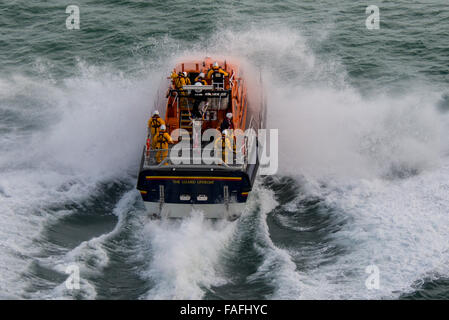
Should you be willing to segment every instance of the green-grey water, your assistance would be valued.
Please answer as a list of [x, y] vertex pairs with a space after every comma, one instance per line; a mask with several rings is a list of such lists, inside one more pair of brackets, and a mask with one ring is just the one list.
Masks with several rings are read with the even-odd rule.
[[[257, 1], [253, 0], [227, 1], [79, 0], [75, 2], [12, 0], [0, 4], [0, 297], [18, 299], [74, 298], [81, 299], [449, 299], [449, 195], [449, 114], [449, 8], [446, 0], [395, 1]], [[168, 75], [176, 60], [186, 56], [219, 56], [233, 57], [260, 71], [267, 87], [269, 127], [279, 129], [279, 170], [275, 176], [259, 177], [242, 218], [235, 222], [210, 222], [198, 216], [178, 222], [149, 221], [135, 186], [148, 118], [161, 80]], [[80, 30], [67, 30], [65, 9], [70, 3], [80, 8]], [[370, 30], [365, 26], [367, 5], [377, 5], [380, 10], [380, 30]], [[73, 266], [79, 267], [80, 289], [66, 288], [67, 268]], [[379, 287], [366, 285], [371, 265], [379, 270]]]

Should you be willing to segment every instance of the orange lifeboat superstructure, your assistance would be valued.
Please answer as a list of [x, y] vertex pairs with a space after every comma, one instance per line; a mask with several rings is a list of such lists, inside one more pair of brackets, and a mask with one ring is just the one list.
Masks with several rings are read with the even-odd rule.
[[[239, 76], [239, 66], [235, 64], [231, 64], [225, 61], [217, 61], [224, 71], [230, 74], [224, 80], [224, 90], [230, 90], [230, 96], [213, 110], [212, 115], [208, 114], [208, 119], [206, 127], [203, 130], [207, 128], [218, 128], [228, 112], [233, 114], [233, 123], [236, 129], [245, 130], [247, 107], [246, 87], [243, 78]], [[170, 131], [180, 128], [186, 129], [190, 131], [191, 127], [188, 120], [184, 115], [188, 109], [184, 106], [178, 105], [179, 100], [177, 94], [172, 94], [167, 98], [165, 121], [167, 125], [167, 129]], [[206, 58], [201, 61], [194, 61], [184, 62], [177, 64], [173, 71], [176, 75], [180, 72], [186, 72], [193, 86], [196, 78], [201, 73], [207, 74], [211, 70], [214, 61], [210, 58]], [[212, 80], [206, 78], [208, 85], [213, 85]], [[173, 80], [170, 88], [176, 89]]]

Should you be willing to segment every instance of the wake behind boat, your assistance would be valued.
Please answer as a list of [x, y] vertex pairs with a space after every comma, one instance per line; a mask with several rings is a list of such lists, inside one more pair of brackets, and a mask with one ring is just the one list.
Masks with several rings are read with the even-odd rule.
[[167, 92], [161, 91], [155, 104], [155, 110], [163, 110], [161, 116], [155, 111], [149, 122], [147, 141], [143, 151], [137, 186], [148, 211], [153, 217], [181, 218], [189, 216], [194, 209], [201, 210], [206, 218], [226, 218], [232, 220], [237, 219], [241, 214], [252, 189], [259, 167], [257, 135], [260, 129], [265, 128], [265, 104], [262, 90], [248, 94], [248, 81], [254, 81], [252, 87], [262, 88], [261, 79], [246, 79], [238, 62], [218, 61], [207, 57], [203, 59], [183, 61], [176, 65], [171, 76], [165, 85]]

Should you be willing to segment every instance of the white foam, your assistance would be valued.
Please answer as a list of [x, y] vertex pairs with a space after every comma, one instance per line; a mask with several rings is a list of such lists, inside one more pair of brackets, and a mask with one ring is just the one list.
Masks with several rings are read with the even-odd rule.
[[265, 189], [258, 185], [253, 192], [257, 199], [251, 198], [250, 207], [259, 206], [259, 212], [257, 215], [257, 222], [258, 226], [256, 240], [254, 244], [255, 249], [264, 257], [264, 261], [258, 268], [256, 272], [248, 277], [248, 282], [252, 282], [259, 279], [263, 279], [270, 284], [274, 289], [274, 293], [265, 298], [274, 299], [295, 299], [299, 297], [301, 292], [303, 277], [292, 260], [290, 254], [286, 249], [278, 247], [271, 240], [268, 226], [266, 221], [268, 213], [272, 211], [277, 205], [273, 192], [269, 190]]
[[40, 291], [35, 295], [39, 298], [54, 299], [70, 299], [74, 298], [81, 299], [95, 299], [97, 296], [96, 286], [88, 279], [94, 279], [102, 274], [103, 270], [109, 263], [109, 253], [103, 245], [123, 229], [124, 225], [124, 218], [133, 208], [133, 204], [139, 195], [136, 190], [132, 190], [124, 194], [114, 208], [113, 213], [118, 216], [119, 221], [111, 232], [95, 237], [83, 242], [68, 252], [64, 250], [61, 255], [53, 255], [46, 258], [39, 258], [37, 259], [41, 265], [58, 272], [64, 274], [69, 266], [76, 266], [79, 271], [80, 280], [79, 287], [81, 288], [75, 290], [67, 288], [65, 281], [58, 285], [54, 288], [46, 291]]
[[[50, 80], [37, 80], [20, 75], [0, 80], [0, 97], [9, 104], [0, 103], [0, 108], [16, 112], [19, 120], [36, 126], [32, 128], [23, 128], [23, 123], [8, 123], [9, 131], [4, 141], [2, 136], [0, 146], [5, 147], [0, 159], [0, 215], [3, 222], [0, 227], [0, 292], [6, 296], [22, 296], [28, 284], [22, 277], [29, 265], [41, 248], [35, 241], [46, 225], [71, 212], [61, 209], [56, 214], [48, 209], [55, 206], [63, 207], [65, 203], [81, 203], [96, 191], [99, 182], [117, 179], [126, 179], [137, 170], [144, 141], [146, 122], [145, 118], [150, 115], [153, 98], [152, 79], [158, 80], [156, 71], [150, 80], [144, 77], [128, 78], [97, 68], [85, 67], [80, 63], [79, 70], [80, 74], [57, 83]], [[83, 249], [101, 254], [101, 248], [95, 245], [95, 238]]]
[[[330, 235], [334, 243], [342, 246], [348, 251], [336, 257], [335, 263], [326, 264], [304, 273], [297, 273], [292, 263], [293, 257], [301, 254], [301, 248], [291, 247], [283, 253], [279, 269], [261, 266], [261, 270], [284, 285], [276, 292], [275, 297], [290, 298], [393, 298], [411, 289], [413, 282], [431, 274], [448, 274], [446, 255], [449, 241], [447, 210], [449, 202], [446, 192], [448, 187], [447, 130], [447, 116], [441, 115], [435, 107], [442, 94], [430, 84], [426, 88], [410, 82], [410, 92], [393, 95], [378, 91], [367, 97], [347, 84], [322, 79], [341, 80], [344, 75], [336, 63], [336, 68], [322, 68], [319, 61], [309, 58], [310, 52], [305, 49], [295, 50], [295, 39], [301, 36], [290, 31], [287, 36], [280, 34], [277, 41], [270, 36], [266, 39], [256, 33], [255, 51], [260, 50], [259, 56], [273, 52], [269, 61], [270, 65], [280, 66], [278, 73], [265, 72], [265, 77], [271, 85], [269, 93], [269, 127], [280, 129], [280, 174], [301, 177], [300, 183], [306, 180], [310, 195], [322, 197], [327, 205], [335, 209], [335, 220], [342, 214], [348, 222], [342, 230]], [[380, 268], [381, 284], [379, 290], [368, 290], [365, 286], [365, 267], [374, 263]], [[301, 70], [305, 72], [284, 73], [293, 64], [293, 71]], [[292, 59], [286, 61], [282, 54], [286, 50]], [[272, 260], [269, 255], [264, 264], [270, 265]], [[275, 47], [284, 48], [276, 54]], [[318, 74], [309, 78], [312, 71]]]
[[[334, 243], [344, 247], [346, 252], [337, 257], [334, 263], [322, 265], [304, 274], [294, 270], [293, 257], [301, 254], [301, 248], [289, 248], [290, 253], [280, 248], [266, 251], [279, 254], [281, 263], [273, 267], [275, 259], [269, 254], [256, 277], [264, 274], [283, 283], [273, 297], [294, 298], [393, 298], [410, 289], [414, 281], [436, 273], [448, 275], [446, 254], [449, 242], [447, 210], [448, 206], [447, 188], [448, 162], [447, 153], [449, 149], [447, 115], [443, 115], [435, 108], [442, 94], [438, 85], [411, 82], [406, 85], [411, 89], [394, 93], [394, 88], [383, 88], [363, 94], [345, 82], [346, 73], [337, 58], [331, 61], [321, 61], [308, 48], [307, 43], [299, 32], [281, 26], [275, 29], [269, 26], [236, 32], [226, 31], [213, 40], [220, 44], [229, 43], [231, 52], [264, 67], [263, 75], [268, 88], [268, 100], [269, 127], [280, 129], [280, 174], [302, 177], [299, 183], [306, 181], [309, 195], [322, 197], [325, 203], [335, 209], [335, 220], [343, 216], [347, 222], [343, 229], [330, 235]], [[365, 267], [375, 263], [380, 269], [381, 280], [380, 290], [368, 290], [365, 286]], [[261, 223], [260, 233], [265, 235], [265, 243], [269, 243], [269, 233]]]
[[[353, 184], [343, 185], [326, 190], [325, 199], [326, 203], [334, 208], [342, 210], [340, 214], [351, 219], [344, 228], [331, 236], [333, 242], [344, 246], [347, 252], [337, 257], [334, 263], [325, 265], [311, 271], [307, 274], [310, 286], [303, 288], [302, 298], [322, 299], [363, 298], [396, 298], [402, 293], [414, 290], [412, 286], [415, 282], [427, 277], [448, 276], [449, 272], [447, 253], [449, 243], [447, 209], [449, 201], [446, 195], [448, 190], [449, 162], [442, 169], [429, 172], [401, 181], [367, 180]], [[378, 290], [368, 290], [364, 283], [368, 277], [364, 269], [370, 265], [376, 265], [380, 271], [380, 286]]]
[[167, 222], [152, 222], [147, 225], [143, 236], [149, 238], [151, 249], [151, 262], [148, 270], [142, 274], [155, 284], [145, 298], [154, 299], [201, 299], [204, 295], [206, 289], [226, 283], [226, 279], [221, 275], [220, 256], [232, 238], [237, 223], [224, 221], [216, 224], [204, 219], [202, 213], [195, 211], [192, 218], [186, 219], [179, 223]]
[[[226, 29], [211, 40], [207, 55], [218, 53], [240, 57], [255, 68], [262, 66], [265, 82], [269, 84], [269, 127], [280, 129], [281, 174], [302, 176], [308, 182], [309, 194], [319, 196], [351, 219], [343, 229], [332, 235], [332, 240], [348, 249], [335, 262], [304, 273], [298, 272], [293, 258], [298, 252], [277, 247], [271, 240], [265, 218], [276, 202], [265, 191], [260, 190], [261, 212], [256, 246], [266, 259], [250, 279], [264, 278], [276, 288], [272, 298], [362, 298], [397, 297], [398, 292], [409, 290], [413, 281], [436, 272], [447, 275], [447, 188], [448, 168], [445, 118], [433, 108], [440, 94], [411, 84], [411, 92], [394, 96], [375, 92], [368, 98], [344, 82], [345, 74], [338, 61], [321, 61], [308, 49], [307, 42], [297, 31], [286, 28], [256, 27], [245, 31], [234, 32]], [[37, 113], [49, 113], [36, 131], [8, 135], [8, 141], [0, 141], [9, 151], [0, 157], [0, 215], [5, 224], [0, 225], [0, 292], [6, 297], [20, 297], [27, 283], [19, 279], [38, 249], [33, 241], [51, 217], [44, 207], [50, 204], [62, 204], [67, 201], [81, 201], [95, 190], [96, 183], [104, 179], [124, 176], [127, 170], [138, 164], [145, 127], [145, 119], [151, 112], [153, 79], [158, 82], [159, 74], [154, 72], [151, 79], [130, 79], [81, 64], [79, 76], [67, 79], [60, 85], [51, 80], [39, 82], [19, 75], [12, 80], [0, 79], [0, 95], [2, 99], [39, 92], [39, 109], [25, 111], [33, 120]], [[206, 288], [227, 283], [220, 270], [220, 254], [232, 240], [236, 223], [213, 225], [198, 215], [179, 224], [163, 223], [149, 223], [142, 235], [149, 240], [151, 260], [148, 270], [142, 274], [156, 284], [144, 298], [199, 299], [203, 297]], [[63, 264], [96, 256], [100, 267], [108, 264], [107, 255], [102, 247], [104, 238], [100, 237], [86, 242], [65, 257], [53, 257]], [[376, 264], [381, 270], [381, 290], [371, 291], [366, 289], [364, 268], [369, 264]], [[413, 178], [397, 180], [395, 171], [417, 173]], [[66, 297], [62, 284], [47, 297]], [[95, 289], [87, 282], [85, 297], [95, 298]], [[199, 45], [195, 52], [205, 53]], [[169, 38], [168, 48], [174, 44]]]

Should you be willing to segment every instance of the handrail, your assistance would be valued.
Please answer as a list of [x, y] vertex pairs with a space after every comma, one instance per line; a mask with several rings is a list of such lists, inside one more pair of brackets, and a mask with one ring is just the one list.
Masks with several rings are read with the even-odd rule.
[[177, 92], [174, 98], [174, 101], [176, 101], [177, 109], [177, 117], [179, 120], [180, 114], [179, 101], [179, 97]]
[[[194, 97], [201, 97], [199, 96], [211, 98], [216, 97], [218, 97], [217, 98], [224, 95], [228, 95], [231, 93], [231, 89], [211, 90], [202, 90], [202, 92], [192, 92], [188, 93], [187, 91], [178, 89], [170, 89], [168, 94], [173, 96], [174, 92], [175, 93], [179, 95], [181, 97], [187, 97], [185, 98]], [[200, 86], [196, 87], [200, 89]], [[189, 90], [192, 91], [196, 91], [194, 90]]]
[[233, 80], [235, 73], [233, 69], [232, 72], [231, 76], [228, 81], [229, 81], [229, 84], [232, 89], [234, 85], [233, 81], [235, 80]]
[[[188, 167], [193, 166], [201, 168], [202, 167], [213, 166], [218, 165], [229, 169], [229, 168], [233, 169], [242, 167], [246, 167], [247, 157], [247, 152], [245, 152], [244, 157], [243, 163], [236, 163], [229, 164], [222, 160], [222, 151], [217, 156], [214, 152], [214, 156], [207, 159], [215, 161], [215, 163], [209, 164], [202, 162], [198, 164], [193, 163], [194, 158], [193, 149], [192, 147], [190, 150], [189, 160], [193, 160], [191, 164], [173, 164], [170, 159], [169, 153], [172, 147], [165, 149], [152, 149], [148, 150], [144, 147], [144, 157], [143, 166], [144, 168], [153, 167], [155, 168], [160, 167], [172, 166], [181, 167]], [[158, 163], [157, 160], [158, 153], [161, 158], [166, 151], [167, 155]], [[232, 151], [232, 158], [237, 162], [236, 153]], [[245, 146], [246, 150], [247, 148], [246, 144]]]

